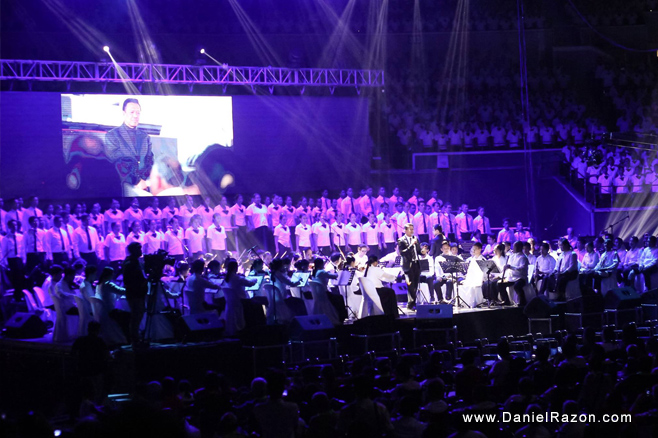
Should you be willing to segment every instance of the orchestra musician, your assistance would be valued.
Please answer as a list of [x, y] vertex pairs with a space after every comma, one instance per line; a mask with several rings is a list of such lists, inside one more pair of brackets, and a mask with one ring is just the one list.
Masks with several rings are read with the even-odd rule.
[[[436, 296], [437, 303], [444, 304], [449, 302], [452, 298], [453, 286], [452, 278], [448, 274], [444, 274], [440, 262], [446, 262], [446, 256], [451, 256], [450, 250], [451, 246], [447, 240], [444, 240], [441, 245], [441, 249], [442, 253], [437, 257], [435, 259], [435, 280], [432, 288]], [[441, 289], [445, 284], [446, 288], [445, 298]]]
[[408, 287], [408, 300], [407, 309], [411, 310], [415, 310], [416, 304], [416, 297], [418, 285], [420, 278], [420, 273], [419, 258], [421, 250], [419, 241], [414, 234], [414, 225], [408, 222], [404, 227], [404, 235], [398, 239], [398, 245], [402, 259], [402, 266]]
[[533, 275], [533, 281], [537, 288], [538, 295], [544, 295], [549, 290], [554, 290], [554, 279], [556, 278], [551, 275], [555, 270], [556, 262], [555, 258], [549, 254], [550, 248], [550, 244], [547, 242], [542, 242], [540, 249], [540, 255], [536, 258], [534, 274]]
[[[504, 275], [502, 280], [498, 285], [500, 295], [504, 297], [507, 295], [506, 288], [513, 284], [513, 288], [517, 295], [520, 306], [525, 306], [527, 303], [523, 288], [527, 285], [528, 273], [528, 260], [526, 256], [523, 252], [523, 241], [515, 241], [513, 247], [512, 254], [508, 257], [507, 262], [504, 267]], [[503, 300], [505, 304], [510, 305], [509, 301]]]
[[[394, 282], [396, 277], [388, 273], [379, 267], [379, 259], [377, 255], [369, 255], [368, 261], [364, 277], [369, 279], [373, 284], [378, 294], [385, 315], [393, 315], [397, 317], [399, 316], [397, 309], [397, 301], [395, 293], [393, 289], [389, 287], [385, 287], [382, 282]], [[368, 305], [373, 305], [369, 301]], [[371, 309], [368, 309], [368, 315]]]
[[[225, 331], [226, 335], [231, 336], [244, 329], [246, 325], [244, 314], [243, 300], [248, 300], [249, 296], [245, 290], [245, 286], [253, 286], [256, 282], [246, 278], [238, 273], [238, 262], [234, 259], [229, 259], [226, 264], [226, 271], [224, 292], [224, 296], [226, 301], [225, 318]], [[193, 263], [193, 268], [196, 263], [203, 262], [198, 260]]]
[[[502, 244], [497, 244], [494, 250], [494, 255], [492, 259], [494, 262], [499, 272], [488, 275], [488, 279], [485, 283], [486, 288], [483, 286], [483, 291], [486, 290], [485, 297], [490, 304], [506, 305], [510, 305], [509, 297], [507, 292], [507, 288], [498, 288], [497, 284], [502, 278], [505, 272], [504, 268], [507, 264], [507, 258], [505, 255], [505, 246]], [[498, 300], [499, 293], [502, 299]]]

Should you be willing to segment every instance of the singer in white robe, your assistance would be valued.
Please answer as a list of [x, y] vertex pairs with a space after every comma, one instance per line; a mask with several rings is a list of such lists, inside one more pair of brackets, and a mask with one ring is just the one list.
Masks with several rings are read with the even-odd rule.
[[472, 308], [484, 302], [484, 299], [482, 289], [484, 274], [477, 262], [479, 260], [485, 260], [481, 253], [482, 252], [482, 248], [481, 244], [477, 243], [473, 246], [473, 256], [467, 260], [468, 266], [466, 275], [461, 287], [460, 294], [461, 298]]

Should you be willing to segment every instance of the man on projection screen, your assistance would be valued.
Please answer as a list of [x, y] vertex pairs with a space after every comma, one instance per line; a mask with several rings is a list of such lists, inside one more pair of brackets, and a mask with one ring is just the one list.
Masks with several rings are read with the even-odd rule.
[[108, 158], [114, 165], [121, 178], [124, 196], [148, 195], [148, 182], [154, 162], [154, 157], [150, 138], [146, 132], [138, 128], [141, 111], [141, 107], [138, 100], [134, 98], [127, 98], [123, 104], [123, 124], [111, 130], [106, 134], [105, 153]]

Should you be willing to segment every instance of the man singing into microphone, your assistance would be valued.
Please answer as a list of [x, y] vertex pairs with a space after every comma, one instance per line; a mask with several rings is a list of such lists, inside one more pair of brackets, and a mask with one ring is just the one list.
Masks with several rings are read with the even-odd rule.
[[421, 253], [420, 244], [418, 240], [414, 235], [414, 225], [408, 222], [404, 227], [404, 235], [398, 241], [398, 245], [402, 259], [402, 267], [405, 274], [408, 290], [408, 302], [407, 309], [411, 310], [415, 310], [416, 304], [416, 295], [420, 277], [420, 272], [419, 257]]

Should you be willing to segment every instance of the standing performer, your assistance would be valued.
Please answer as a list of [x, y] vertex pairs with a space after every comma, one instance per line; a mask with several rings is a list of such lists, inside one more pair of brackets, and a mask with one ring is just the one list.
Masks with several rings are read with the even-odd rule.
[[416, 294], [420, 278], [420, 272], [419, 257], [421, 252], [419, 240], [414, 235], [414, 225], [408, 222], [404, 227], [404, 235], [398, 240], [398, 244], [402, 258], [402, 267], [405, 274], [406, 280], [408, 287], [408, 302], [407, 309], [414, 310], [416, 306]]

